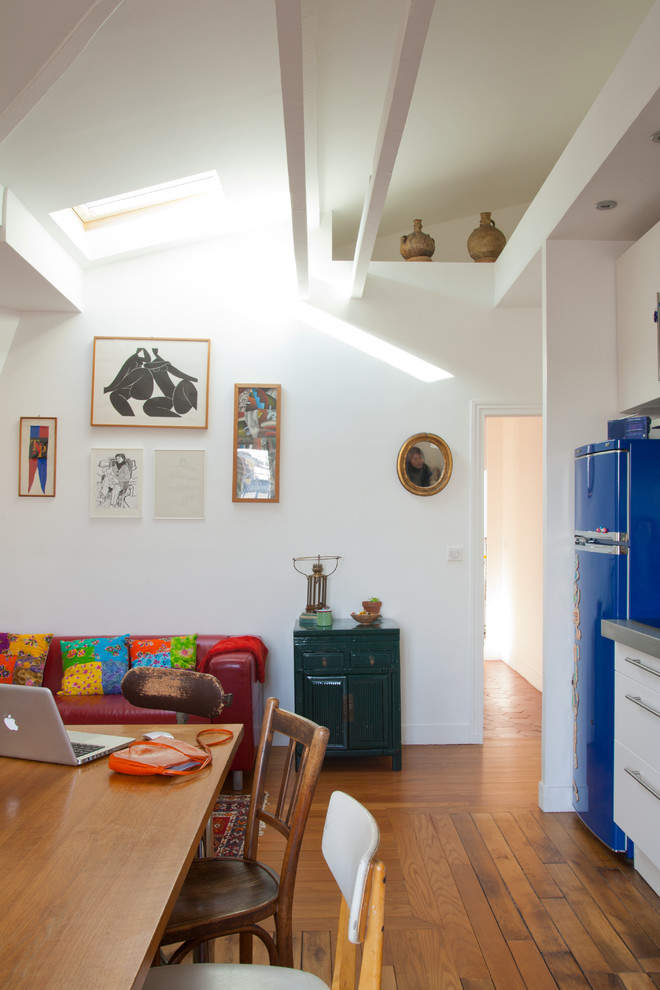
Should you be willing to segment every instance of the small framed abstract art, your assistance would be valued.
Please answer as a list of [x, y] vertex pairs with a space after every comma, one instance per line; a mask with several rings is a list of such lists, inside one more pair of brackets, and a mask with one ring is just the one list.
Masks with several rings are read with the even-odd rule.
[[131, 338], [125, 337], [94, 337], [91, 412], [91, 426], [131, 426], [205, 429], [208, 425], [210, 339]]
[[21, 417], [19, 431], [19, 496], [42, 497], [55, 497], [56, 481], [56, 461], [57, 417]]
[[143, 451], [139, 449], [114, 448], [91, 450], [90, 503], [90, 516], [100, 518], [139, 518], [142, 514], [143, 466]]
[[204, 519], [205, 511], [205, 462], [206, 452], [202, 450], [154, 450], [154, 519]]
[[279, 502], [280, 419], [281, 415], [281, 385], [258, 385], [236, 384], [234, 395], [234, 453], [232, 501]]

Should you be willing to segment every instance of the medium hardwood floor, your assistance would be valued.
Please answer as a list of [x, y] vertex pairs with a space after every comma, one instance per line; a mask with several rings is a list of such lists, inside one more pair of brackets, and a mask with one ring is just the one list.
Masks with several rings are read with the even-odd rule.
[[[295, 916], [296, 945], [303, 967], [331, 982], [331, 940], [338, 917], [338, 892], [321, 856], [320, 842], [327, 801], [333, 789], [344, 789], [370, 808], [381, 828], [380, 856], [388, 865], [383, 990], [538, 990], [591, 988], [595, 990], [649, 990], [660, 987], [660, 900], [621, 854], [610, 853], [571, 813], [543, 814], [537, 804], [541, 754], [539, 693], [489, 662], [486, 677], [487, 732], [483, 746], [405, 746], [402, 772], [393, 774], [388, 758], [325, 760], [303, 844], [296, 889]], [[537, 729], [529, 712], [521, 718], [517, 699], [532, 690], [532, 704], [538, 703]], [[233, 958], [236, 946], [226, 938], [215, 943], [215, 959]], [[264, 859], [277, 857], [277, 843], [263, 844]], [[499, 701], [488, 700], [489, 686]], [[503, 708], [497, 718], [492, 705]]]

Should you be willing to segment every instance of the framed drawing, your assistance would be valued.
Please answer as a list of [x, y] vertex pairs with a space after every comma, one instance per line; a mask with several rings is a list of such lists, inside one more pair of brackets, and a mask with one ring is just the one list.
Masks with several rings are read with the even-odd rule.
[[234, 388], [234, 452], [232, 501], [236, 502], [252, 500], [266, 502], [279, 502], [280, 417], [281, 385], [258, 385], [236, 384]]
[[143, 453], [141, 449], [122, 449], [110, 448], [91, 450], [90, 513], [91, 517], [118, 518], [139, 518], [142, 514], [143, 464]]
[[91, 426], [122, 426], [207, 428], [208, 418], [210, 341], [205, 339], [130, 338], [125, 337], [94, 337], [91, 412]]
[[56, 459], [57, 417], [21, 417], [19, 428], [19, 496], [44, 497], [55, 497], [56, 479]]
[[205, 509], [205, 450], [154, 450], [154, 517], [164, 519], [204, 519]]

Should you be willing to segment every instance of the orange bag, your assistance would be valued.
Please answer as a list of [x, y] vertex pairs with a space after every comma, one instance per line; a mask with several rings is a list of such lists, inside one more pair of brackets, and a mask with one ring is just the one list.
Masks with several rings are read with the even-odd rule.
[[[110, 754], [108, 764], [111, 770], [130, 775], [183, 775], [196, 772], [211, 763], [212, 757], [209, 746], [225, 744], [233, 738], [233, 731], [225, 729], [201, 729], [197, 736], [198, 746], [176, 739], [150, 740], [131, 743], [128, 747]], [[199, 737], [210, 733], [221, 733], [221, 738], [206, 744]]]

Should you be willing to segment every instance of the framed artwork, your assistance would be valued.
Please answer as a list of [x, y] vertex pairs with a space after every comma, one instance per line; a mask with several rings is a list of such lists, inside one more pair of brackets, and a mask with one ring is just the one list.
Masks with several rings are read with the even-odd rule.
[[150, 427], [207, 428], [208, 419], [210, 339], [131, 338], [127, 337], [94, 337], [91, 413], [91, 426], [135, 426]]
[[234, 452], [232, 501], [244, 501], [279, 502], [280, 420], [281, 385], [258, 385], [236, 384], [234, 388]]
[[154, 450], [154, 517], [162, 519], [204, 519], [205, 511], [205, 462], [206, 452], [202, 450]]
[[19, 496], [42, 497], [54, 497], [56, 485], [56, 459], [57, 417], [21, 417], [19, 428]]
[[91, 517], [120, 518], [139, 518], [142, 514], [143, 466], [143, 451], [139, 449], [109, 449], [92, 449], [91, 454], [90, 500], [90, 513]]

